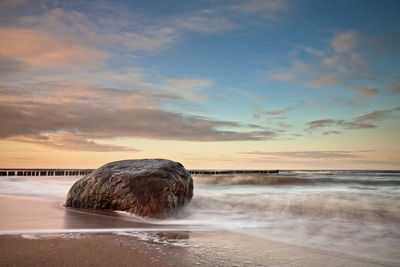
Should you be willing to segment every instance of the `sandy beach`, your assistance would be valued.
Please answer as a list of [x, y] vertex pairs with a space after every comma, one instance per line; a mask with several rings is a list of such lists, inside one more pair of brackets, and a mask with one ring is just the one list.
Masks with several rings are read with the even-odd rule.
[[[353, 258], [347, 258], [340, 255], [332, 255], [295, 246], [271, 241], [262, 240], [228, 232], [213, 232], [175, 233], [165, 232], [141, 233], [137, 232], [128, 236], [111, 234], [48, 234], [5, 236], [0, 236], [0, 266], [7, 266], [192, 266], [196, 265], [201, 266], [322, 266], [378, 266], [382, 265]], [[179, 240], [182, 242], [173, 244], [170, 240]]]
[[182, 231], [159, 228], [155, 231], [152, 227], [138, 224], [120, 217], [104, 214], [95, 214], [65, 209], [59, 200], [47, 200], [14, 196], [1, 196], [0, 201], [0, 211], [3, 215], [0, 224], [0, 266], [184, 266], [321, 266], [322, 262], [324, 266], [382, 266], [378, 263], [359, 258], [317, 250], [295, 245], [228, 231], [214, 230], [194, 230]]

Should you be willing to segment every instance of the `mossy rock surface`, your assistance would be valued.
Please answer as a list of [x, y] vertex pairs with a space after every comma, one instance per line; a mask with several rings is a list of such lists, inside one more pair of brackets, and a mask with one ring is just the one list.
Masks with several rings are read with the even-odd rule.
[[164, 159], [145, 159], [141, 160], [127, 160], [112, 162], [101, 167], [76, 182], [69, 191], [66, 200], [66, 206], [76, 208], [127, 211], [139, 216], [162, 219], [174, 217], [180, 208], [189, 203], [193, 195], [193, 180], [190, 174], [180, 163]]

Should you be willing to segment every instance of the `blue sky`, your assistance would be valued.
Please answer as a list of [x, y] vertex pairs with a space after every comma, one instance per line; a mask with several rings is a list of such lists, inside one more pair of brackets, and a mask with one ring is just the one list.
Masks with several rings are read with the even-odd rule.
[[168, 1], [40, 1], [7, 0], [0, 2], [0, 123], [5, 126], [0, 132], [3, 166], [95, 167], [107, 161], [130, 158], [165, 157], [180, 161], [190, 168], [351, 168], [398, 168], [400, 161], [400, 143], [398, 139], [400, 108], [400, 3], [396, 1], [292, 1], [288, 0]]

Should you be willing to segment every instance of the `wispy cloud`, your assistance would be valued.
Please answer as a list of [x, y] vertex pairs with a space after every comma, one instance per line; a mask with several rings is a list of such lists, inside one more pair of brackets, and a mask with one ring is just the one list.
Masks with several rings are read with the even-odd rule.
[[208, 87], [212, 85], [212, 81], [208, 80], [192, 79], [174, 79], [170, 78], [166, 80], [166, 81], [178, 87], [186, 87], [191, 88], [196, 87], [194, 88]]
[[85, 48], [84, 46], [80, 45], [78, 41], [69, 39], [58, 38], [50, 34], [41, 31], [15, 28], [0, 28], [0, 36], [1, 42], [0, 51], [0, 55], [3, 59], [14, 60], [18, 62], [22, 62], [32, 67], [55, 66], [86, 66], [102, 64], [106, 57], [106, 53], [93, 49]]
[[[126, 148], [107, 145], [100, 145], [97, 140], [107, 140], [122, 137], [139, 137], [162, 140], [180, 140], [206, 142], [211, 141], [266, 140], [274, 137], [276, 133], [272, 131], [262, 130], [246, 131], [247, 126], [236, 122], [215, 120], [210, 118], [187, 115], [164, 110], [160, 106], [160, 102], [171, 98], [167, 95], [155, 94], [144, 91], [132, 91], [100, 87], [88, 84], [65, 82], [63, 83], [44, 83], [31, 85], [29, 89], [0, 87], [0, 122], [3, 126], [0, 130], [0, 137], [39, 144], [46, 144], [53, 147], [74, 149], [79, 146], [83, 149], [108, 151], [113, 150], [134, 150], [134, 148]], [[80, 139], [74, 138], [78, 135]]]
[[311, 130], [315, 129], [322, 128], [333, 125], [342, 125], [343, 123], [343, 121], [342, 120], [326, 119], [322, 119], [320, 120], [316, 120], [308, 122], [307, 123], [308, 127], [307, 130]]
[[296, 75], [297, 74], [295, 74], [291, 72], [286, 71], [282, 71], [280, 72], [272, 72], [269, 76], [270, 78], [284, 82], [293, 82], [297, 80], [298, 79]]
[[[378, 94], [379, 90], [373, 86], [362, 86], [363, 82], [370, 84], [377, 84], [380, 78], [383, 79], [389, 75], [393, 75], [389, 70], [385, 70], [385, 74], [379, 67], [379, 63], [387, 59], [388, 51], [392, 54], [399, 54], [398, 42], [394, 41], [388, 42], [386, 38], [379, 36], [364, 36], [356, 31], [351, 30], [336, 33], [328, 41], [328, 45], [321, 49], [307, 46], [296, 45], [296, 53], [292, 53], [290, 59], [291, 63], [289, 67], [267, 72], [267, 76], [271, 79], [287, 83], [300, 83], [315, 88], [324, 88], [335, 85], [345, 86], [361, 95], [363, 103], [369, 100], [370, 97]], [[393, 83], [392, 87], [395, 92], [397, 83]]]
[[359, 44], [360, 40], [360, 37], [358, 33], [354, 31], [346, 31], [348, 32], [343, 32], [338, 34], [331, 40], [330, 44], [335, 51], [339, 53], [343, 53], [350, 52], [356, 48]]
[[247, 90], [236, 88], [226, 88], [230, 91], [231, 91], [236, 94], [243, 98], [243, 97], [249, 99], [256, 101], [260, 101], [264, 102], [268, 101], [268, 98], [262, 95], [256, 94], [251, 91], [253, 90]]
[[[293, 105], [288, 106], [282, 109], [273, 110], [263, 111], [260, 107], [256, 107], [253, 112], [253, 115], [260, 117], [261, 115], [278, 116], [282, 115], [297, 109], [303, 106], [304, 106], [305, 103], [301, 101], [302, 102], [297, 103]], [[274, 118], [278, 118], [280, 117], [276, 117]]]
[[46, 147], [53, 148], [61, 150], [84, 151], [99, 152], [116, 152], [114, 151], [123, 152], [137, 152], [138, 150], [130, 147], [118, 146], [119, 145], [102, 144], [89, 139], [91, 137], [83, 134], [66, 132], [62, 132], [42, 133], [44, 134], [25, 136], [17, 136], [8, 139], [17, 142], [27, 143], [40, 145]]
[[275, 19], [277, 14], [277, 13], [286, 12], [289, 10], [289, 1], [283, 0], [272, 0], [268, 1], [260, 0], [251, 0], [247, 1], [233, 0], [232, 5], [228, 5], [226, 8], [227, 10], [231, 10], [239, 12], [241, 14], [253, 15], [269, 19]]
[[328, 132], [323, 132], [323, 135], [339, 135], [343, 133], [340, 131], [326, 131]]
[[374, 128], [378, 127], [379, 123], [380, 122], [388, 118], [394, 114], [400, 111], [400, 108], [392, 108], [394, 109], [381, 110], [377, 110], [355, 118], [347, 120], [330, 119], [326, 119], [318, 120], [307, 122], [308, 127], [306, 129], [307, 131], [334, 126], [338, 126], [345, 129], [365, 129]]
[[219, 32], [232, 30], [241, 27], [238, 23], [232, 20], [227, 15], [219, 14], [220, 10], [216, 9], [209, 9], [207, 10], [202, 10], [195, 12], [191, 14], [184, 15], [171, 19], [171, 25], [179, 31], [182, 32], [198, 32], [211, 34]]
[[325, 54], [324, 51], [310, 47], [309, 46], [305, 46], [299, 45], [298, 47], [300, 48], [309, 54], [311, 54], [311, 55], [320, 57], [324, 55]]
[[151, 13], [145, 15], [135, 10], [126, 10], [104, 3], [95, 5], [87, 4], [87, 8], [92, 12], [84, 12], [78, 9], [70, 9], [66, 4], [51, 8], [45, 8], [35, 14], [21, 17], [14, 23], [22, 28], [29, 28], [69, 37], [78, 38], [93, 46], [103, 49], [117, 49], [129, 51], [144, 51], [151, 52], [165, 49], [182, 39], [183, 34], [194, 32], [210, 34], [241, 28], [245, 25], [241, 20], [252, 17], [262, 20], [275, 20], [277, 15], [288, 10], [289, 6], [286, 0], [275, 0], [271, 1], [249, 0], [245, 2], [235, 0], [231, 1], [222, 1], [207, 8], [200, 8], [189, 10], [179, 14], [158, 16], [154, 19]]
[[371, 97], [376, 95], [380, 92], [379, 91], [376, 87], [352, 87], [352, 89], [356, 92], [360, 94], [364, 97]]
[[164, 81], [168, 84], [164, 86], [163, 85], [162, 89], [168, 92], [178, 95], [183, 98], [190, 101], [200, 101], [205, 99], [206, 95], [202, 93], [202, 90], [209, 87], [213, 84], [211, 80], [191, 79], [173, 79], [169, 78]]
[[270, 115], [280, 115], [285, 113], [289, 111], [285, 109], [280, 109], [282, 110], [276, 110], [266, 111], [265, 114]]
[[249, 18], [254, 18], [265, 21], [276, 21], [279, 15], [288, 11], [290, 8], [287, 0], [274, 0], [270, 1], [258, 0], [249, 0], [245, 1], [235, 0], [229, 1], [221, 1], [210, 7], [192, 11], [186, 14], [183, 14], [166, 19], [166, 24], [180, 34], [187, 32], [197, 32], [209, 34], [213, 34], [219, 32], [234, 30], [243, 28], [245, 24], [240, 22]]
[[328, 86], [341, 84], [343, 83], [343, 79], [339, 76], [334, 74], [326, 74], [312, 80], [308, 83], [313, 87], [318, 88], [324, 88]]
[[169, 19], [169, 25], [177, 29], [181, 32], [192, 32], [213, 33], [243, 28], [245, 24], [240, 22], [249, 18], [255, 18], [264, 22], [277, 21], [280, 14], [287, 13], [290, 9], [289, 1], [285, 0], [271, 0], [267, 1], [261, 0], [248, 0], [246, 1], [234, 0], [222, 1], [217, 2], [212, 6], [177, 16]]
[[174, 41], [177, 36], [176, 29], [163, 25], [152, 24], [144, 25], [139, 24], [134, 18], [134, 16], [129, 16], [122, 10], [100, 10], [95, 10], [101, 14], [101, 17], [91, 13], [85, 13], [64, 8], [53, 8], [44, 12], [43, 14], [37, 15], [26, 16], [19, 18], [18, 23], [21, 27], [27, 27], [46, 31], [55, 34], [83, 40], [89, 45], [106, 49], [111, 48], [129, 50], [157, 50], [165, 47], [169, 44]]

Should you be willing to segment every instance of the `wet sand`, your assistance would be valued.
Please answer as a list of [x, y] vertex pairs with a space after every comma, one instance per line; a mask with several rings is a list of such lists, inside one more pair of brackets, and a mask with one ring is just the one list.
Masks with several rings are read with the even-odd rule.
[[[109, 212], [98, 212], [92, 211], [90, 212], [66, 208], [63, 205], [65, 200], [32, 198], [22, 196], [0, 195], [0, 212], [1, 216], [0, 223], [0, 231], [48, 230], [77, 229], [93, 229], [116, 228], [137, 228], [150, 227], [152, 224], [133, 220], [128, 217]], [[160, 227], [158, 224], [156, 227]]]
[[151, 233], [152, 236], [163, 236], [170, 240], [177, 238], [188, 238], [186, 246], [169, 243], [161, 243], [154, 241], [159, 239], [143, 240], [141, 233], [135, 233], [131, 236], [126, 236], [110, 234], [63, 234], [11, 236], [0, 236], [0, 266], [196, 266], [329, 266], [383, 266], [369, 262], [333, 255], [329, 255], [295, 246], [251, 238], [227, 232], [170, 233], [157, 233]]
[[48, 200], [1, 195], [0, 203], [0, 266], [378, 266], [380, 264], [363, 259], [351, 257], [260, 238], [243, 234], [220, 230], [179, 229], [173, 230], [173, 226], [153, 225], [130, 220], [122, 216], [100, 213], [90, 213], [62, 208], [62, 200]]

